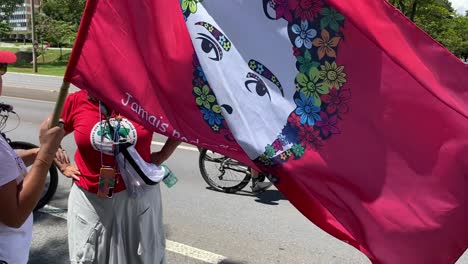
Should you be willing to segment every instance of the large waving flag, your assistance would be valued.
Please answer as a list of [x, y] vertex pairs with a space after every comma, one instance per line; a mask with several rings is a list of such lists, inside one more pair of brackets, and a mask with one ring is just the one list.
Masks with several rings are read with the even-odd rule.
[[362, 251], [375, 263], [454, 263], [468, 246], [468, 68], [458, 59], [424, 33], [384, 0], [202, 0], [89, 0], [65, 79], [86, 90], [156, 132], [225, 154], [275, 175], [271, 180], [299, 211], [322, 229]]

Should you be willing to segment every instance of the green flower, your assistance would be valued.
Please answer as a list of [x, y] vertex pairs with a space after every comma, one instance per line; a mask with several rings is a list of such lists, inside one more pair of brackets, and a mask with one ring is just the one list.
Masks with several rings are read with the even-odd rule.
[[219, 126], [217, 125], [213, 125], [212, 127], [213, 131], [217, 131], [215, 132], [219, 131]]
[[259, 159], [263, 164], [268, 165], [272, 163], [269, 157], [268, 157], [264, 154], [262, 154], [259, 158]]
[[331, 8], [324, 8], [322, 12], [323, 17], [320, 22], [320, 26], [322, 30], [323, 29], [328, 26], [337, 33], [339, 30], [339, 21], [344, 21], [345, 18], [339, 13], [335, 10]]
[[202, 105], [207, 109], [211, 109], [211, 108], [210, 104], [215, 102], [215, 98], [214, 96], [210, 94], [210, 90], [208, 86], [209, 85], [204, 85], [202, 89], [201, 89], [198, 87], [194, 87], [194, 92], [197, 96], [196, 97], [196, 101], [197, 105], [202, 106]]
[[313, 97], [315, 106], [321, 106], [321, 99], [319, 94], [326, 94], [329, 92], [329, 88], [325, 86], [321, 86], [316, 83], [319, 79], [319, 70], [314, 67], [309, 70], [308, 75], [302, 73], [298, 73], [296, 77], [296, 81], [298, 82], [300, 87], [300, 91], [308, 98]]
[[294, 144], [292, 147], [292, 151], [294, 155], [295, 155], [297, 159], [298, 158], [302, 157], [304, 153], [304, 149], [305, 150], [303, 146], [299, 144]]
[[321, 70], [319, 73], [319, 78], [324, 80], [324, 81], [321, 85], [322, 87], [331, 88], [335, 87], [334, 88], [338, 89], [346, 82], [346, 78], [345, 80], [346, 74], [342, 71], [344, 70], [344, 66], [338, 66], [334, 61], [331, 65], [328, 61], [325, 61], [325, 65], [321, 65]]
[[185, 13], [188, 7], [191, 13], [195, 13], [197, 10], [197, 4], [198, 0], [182, 0], [182, 9]]
[[213, 105], [212, 108], [213, 112], [218, 113], [216, 114], [221, 114], [221, 107], [217, 104]]
[[231, 46], [231, 43], [227, 41], [223, 44], [224, 51], [225, 50], [227, 51], [230, 50]]
[[256, 62], [253, 60], [252, 59], [249, 63], [249, 68], [253, 70], [255, 70], [257, 66]]
[[299, 63], [299, 71], [305, 74], [308, 72], [309, 72], [310, 68], [314, 67], [318, 67], [320, 65], [318, 62], [312, 61], [312, 58], [310, 53], [307, 49], [304, 54], [304, 56], [298, 56], [297, 59]]
[[273, 157], [274, 156], [276, 152], [273, 146], [269, 144], [265, 147], [265, 152], [264, 154], [269, 158]]

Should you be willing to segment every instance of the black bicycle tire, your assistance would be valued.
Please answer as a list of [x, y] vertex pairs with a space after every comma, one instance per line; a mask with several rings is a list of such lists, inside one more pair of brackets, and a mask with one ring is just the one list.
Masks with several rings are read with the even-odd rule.
[[241, 190], [250, 182], [251, 177], [248, 173], [241, 182], [238, 184], [231, 187], [228, 187], [220, 186], [208, 176], [208, 174], [206, 170], [205, 163], [204, 164], [206, 153], [207, 153], [207, 149], [200, 149], [199, 162], [199, 167], [202, 177], [207, 184], [211, 187], [216, 190], [221, 191], [228, 193], [234, 193]]
[[[46, 192], [41, 198], [34, 209], [34, 211], [36, 211], [42, 208], [48, 203], [49, 203], [55, 194], [58, 186], [58, 173], [57, 168], [53, 162], [50, 168], [49, 167], [50, 182], [49, 187]], [[26, 150], [39, 147], [36, 145], [28, 142], [18, 141], [11, 141], [10, 146], [14, 149], [22, 149]]]

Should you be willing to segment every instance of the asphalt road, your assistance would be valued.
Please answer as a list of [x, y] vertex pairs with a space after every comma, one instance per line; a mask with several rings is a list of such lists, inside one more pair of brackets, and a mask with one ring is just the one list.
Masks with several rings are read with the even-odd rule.
[[[198, 153], [195, 148], [185, 145], [178, 149], [167, 163], [180, 180], [171, 190], [161, 185], [164, 211], [164, 221], [166, 229], [166, 237], [168, 241], [167, 263], [250, 263], [254, 264], [287, 263], [370, 263], [363, 254], [346, 244], [330, 236], [315, 226], [303, 216], [274, 188], [256, 196], [247, 191], [236, 194], [225, 194], [208, 189], [199, 172], [198, 165]], [[68, 263], [68, 252], [66, 224], [65, 220], [70, 180], [61, 176], [57, 193], [47, 210], [35, 214], [33, 243], [31, 251], [30, 263]], [[15, 98], [1, 96], [0, 101], [12, 104], [21, 118], [19, 122], [15, 118], [10, 118], [6, 131], [16, 128], [6, 134], [12, 139], [37, 143], [37, 129], [40, 123], [53, 109], [54, 104], [50, 102]], [[55, 91], [60, 85], [60, 79], [17, 75], [8, 73], [3, 95], [24, 97], [52, 101], [57, 97]], [[71, 153], [75, 150], [72, 135], [64, 140], [62, 145]], [[156, 142], [164, 142], [164, 136], [154, 136], [153, 150], [157, 150], [161, 146]], [[45, 81], [39, 87], [28, 88], [28, 83], [40, 78]], [[468, 257], [466, 253], [456, 264], [468, 264]], [[21, 90], [16, 86], [15, 82], [21, 83]]]

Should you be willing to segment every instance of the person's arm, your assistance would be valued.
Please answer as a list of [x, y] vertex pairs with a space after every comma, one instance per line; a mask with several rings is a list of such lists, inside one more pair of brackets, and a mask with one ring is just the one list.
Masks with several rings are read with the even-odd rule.
[[23, 161], [27, 167], [32, 165], [38, 153], [40, 148], [32, 148], [34, 149], [24, 150], [18, 153], [18, 155]]
[[53, 161], [57, 149], [64, 134], [64, 130], [58, 127], [48, 128], [48, 121], [42, 122], [40, 136], [41, 148], [37, 155], [31, 169], [26, 175], [22, 184], [17, 185], [15, 179], [0, 187], [0, 217], [0, 221], [6, 225], [15, 228], [21, 227], [34, 209], [42, 194], [49, 168]]
[[151, 162], [159, 166], [160, 165], [166, 161], [172, 154], [175, 150], [181, 143], [181, 142], [174, 139], [168, 138], [165, 143], [163, 147], [160, 151], [151, 153]]

